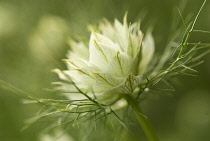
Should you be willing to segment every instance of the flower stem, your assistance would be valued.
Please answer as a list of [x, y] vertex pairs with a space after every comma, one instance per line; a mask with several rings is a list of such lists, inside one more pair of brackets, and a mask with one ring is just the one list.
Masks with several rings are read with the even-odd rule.
[[157, 136], [153, 129], [153, 128], [148, 119], [146, 116], [144, 116], [141, 108], [138, 103], [134, 99], [130, 97], [126, 97], [127, 100], [129, 104], [133, 107], [135, 114], [136, 117], [144, 132], [148, 139], [148, 141], [159, 141]]
[[158, 141], [157, 135], [155, 133], [147, 117], [143, 115], [142, 111], [139, 105], [135, 104], [137, 105], [133, 108], [136, 108], [134, 109], [136, 117], [143, 129], [145, 134], [146, 134], [146, 135], [148, 139], [148, 141]]

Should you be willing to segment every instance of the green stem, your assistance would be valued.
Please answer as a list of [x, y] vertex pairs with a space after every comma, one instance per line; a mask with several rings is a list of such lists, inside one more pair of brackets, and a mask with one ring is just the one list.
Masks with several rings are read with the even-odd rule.
[[143, 129], [149, 141], [158, 141], [157, 135], [155, 133], [147, 117], [144, 116], [142, 111], [139, 105], [136, 105], [135, 109], [135, 113], [136, 117]]
[[148, 141], [159, 141], [156, 134], [153, 129], [152, 126], [149, 121], [147, 117], [143, 115], [142, 109], [141, 108], [137, 102], [132, 98], [130, 97], [126, 97], [126, 98], [128, 102], [133, 108], [135, 112], [135, 115], [138, 121], [142, 128], [148, 139]]

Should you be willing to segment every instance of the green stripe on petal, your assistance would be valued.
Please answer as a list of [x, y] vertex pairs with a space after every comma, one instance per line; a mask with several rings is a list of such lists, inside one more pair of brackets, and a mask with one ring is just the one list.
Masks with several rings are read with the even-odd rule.
[[92, 33], [90, 41], [90, 47], [89, 51], [90, 53], [90, 57], [89, 62], [95, 65], [101, 69], [102, 70], [106, 69], [106, 67], [109, 63], [119, 48], [119, 46], [118, 45], [113, 43], [111, 40], [106, 37], [99, 34], [93, 33]]
[[70, 70], [73, 69], [77, 69], [81, 68], [88, 67], [89, 63], [89, 62], [80, 58], [76, 59], [63, 59], [63, 61], [67, 63], [67, 65]]
[[95, 80], [94, 91], [97, 93], [101, 93], [111, 89], [116, 86], [123, 82], [123, 79], [114, 77], [114, 76], [104, 73], [98, 73], [94, 74], [95, 76], [96, 82]]
[[108, 67], [106, 72], [113, 75], [117, 77], [123, 77], [127, 76], [130, 72], [132, 64], [132, 58], [130, 56], [123, 52], [118, 51], [115, 56], [114, 56], [112, 60], [108, 66]]

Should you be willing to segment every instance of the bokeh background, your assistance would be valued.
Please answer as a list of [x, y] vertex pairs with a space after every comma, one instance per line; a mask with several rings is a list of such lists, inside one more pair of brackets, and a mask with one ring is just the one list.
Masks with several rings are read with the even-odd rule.
[[[142, 20], [142, 26], [144, 31], [144, 24], [152, 24], [154, 28], [153, 34], [155, 38], [157, 52], [162, 52], [167, 42], [169, 35], [173, 13], [179, 5], [180, 1], [176, 0], [160, 0], [158, 1], [150, 0], [51, 0], [0, 0], [0, 79], [34, 97], [51, 98], [56, 97], [53, 92], [46, 91], [45, 88], [52, 88], [51, 82], [58, 80], [57, 76], [50, 71], [55, 68], [65, 69], [65, 64], [60, 60], [64, 58], [69, 48], [67, 40], [71, 37], [75, 38], [79, 35], [85, 38], [89, 38], [89, 33], [87, 30], [87, 25], [92, 24], [97, 24], [103, 17], [113, 21], [115, 17], [121, 21], [126, 11], [128, 12], [128, 20], [131, 22], [137, 21], [140, 17]], [[210, 141], [210, 89], [210, 54], [202, 59], [206, 61], [196, 68], [199, 72], [197, 77], [181, 75], [175, 79], [173, 83], [176, 90], [171, 95], [165, 94], [157, 94], [142, 102], [142, 106], [146, 114], [151, 121], [161, 141]], [[24, 105], [22, 99], [7, 89], [2, 85], [0, 85], [0, 141], [40, 141], [40, 130], [45, 127], [45, 123], [39, 123], [34, 125], [23, 131], [21, 130], [26, 119], [33, 117], [40, 107], [36, 105]], [[210, 31], [210, 3], [208, 0], [200, 16], [196, 25], [196, 29], [201, 29]], [[146, 140], [141, 129], [133, 119], [131, 127], [136, 135], [130, 134], [119, 136], [119, 140], [131, 141]], [[204, 0], [188, 0], [183, 14], [185, 18], [188, 15], [195, 16]], [[82, 134], [79, 129], [70, 128], [60, 141], [74, 140], [80, 141]], [[210, 34], [198, 33], [192, 36], [191, 42], [210, 42]], [[109, 133], [110, 137], [99, 135], [93, 133], [92, 137], [88, 140], [92, 141], [100, 139], [106, 141], [114, 139], [114, 134]], [[53, 137], [45, 136], [41, 140], [50, 141]]]

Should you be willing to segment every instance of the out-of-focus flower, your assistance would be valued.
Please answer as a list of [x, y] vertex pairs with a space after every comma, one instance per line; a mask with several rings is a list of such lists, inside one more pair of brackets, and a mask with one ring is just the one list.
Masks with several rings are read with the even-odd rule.
[[[71, 49], [67, 56], [69, 58], [64, 60], [67, 62], [68, 70], [62, 71], [56, 69], [55, 72], [57, 72], [61, 79], [69, 81], [68, 77], [72, 80], [81, 91], [85, 93], [89, 96], [96, 99], [99, 103], [105, 103], [111, 105], [122, 99], [123, 95], [131, 95], [136, 88], [145, 80], [143, 76], [147, 71], [147, 67], [151, 60], [153, 56], [154, 50], [154, 41], [150, 31], [148, 31], [145, 37], [140, 29], [140, 22], [133, 23], [128, 25], [127, 21], [127, 17], [125, 15], [123, 24], [116, 19], [113, 24], [105, 20], [99, 24], [97, 28], [92, 30], [89, 42], [89, 45], [84, 42], [78, 42], [71, 40], [70, 43]], [[84, 95], [77, 93], [69, 93], [68, 95], [70, 99], [77, 100], [83, 99], [86, 97]], [[60, 89], [67, 92], [74, 91], [73, 87], [68, 84], [62, 84]], [[120, 103], [117, 104], [121, 105]]]
[[15, 8], [10, 5], [4, 3], [0, 3], [0, 38], [4, 36], [5, 36], [9, 35], [15, 31], [18, 23], [16, 22], [19, 21], [15, 18], [17, 17], [15, 12]]
[[62, 48], [66, 42], [68, 36], [69, 29], [67, 25], [66, 21], [59, 17], [55, 16], [46, 16], [42, 17], [37, 27], [30, 37], [28, 42], [32, 55], [38, 59], [42, 60], [42, 62], [47, 61], [53, 56], [57, 55], [56, 53], [60, 52]]

